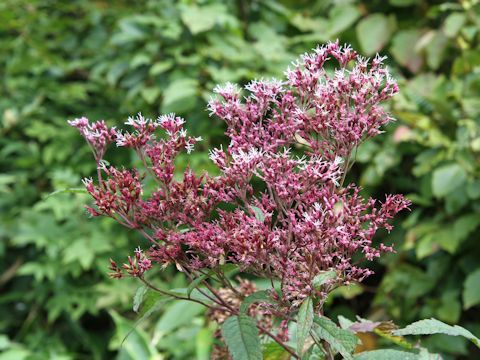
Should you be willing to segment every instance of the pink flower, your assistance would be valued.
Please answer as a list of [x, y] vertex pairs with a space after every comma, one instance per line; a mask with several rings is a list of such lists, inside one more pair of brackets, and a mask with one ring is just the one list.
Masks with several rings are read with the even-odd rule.
[[[129, 276], [140, 277], [157, 262], [163, 266], [174, 263], [183, 271], [217, 268], [225, 263], [235, 264], [243, 271], [265, 278], [279, 280], [281, 287], [281, 301], [294, 309], [306, 297], [312, 295], [322, 299], [336, 286], [361, 281], [373, 272], [358, 265], [359, 260], [372, 260], [393, 249], [385, 244], [374, 245], [373, 238], [379, 229], [391, 230], [390, 220], [400, 211], [408, 207], [410, 202], [399, 195], [387, 195], [383, 203], [362, 197], [358, 186], [344, 184], [346, 172], [351, 168], [355, 148], [365, 140], [381, 133], [382, 126], [393, 120], [381, 104], [398, 92], [398, 87], [382, 63], [384, 58], [377, 56], [371, 62], [359, 56], [348, 46], [341, 46], [336, 42], [315, 48], [313, 52], [301, 56], [285, 74], [286, 80], [256, 80], [245, 86], [246, 97], [242, 97], [240, 87], [230, 84], [214, 88], [218, 96], [209, 102], [208, 111], [226, 123], [226, 134], [230, 141], [225, 150], [221, 147], [210, 152], [210, 158], [219, 169], [220, 176], [196, 175], [188, 168], [180, 181], [175, 175], [175, 159], [182, 150], [189, 153], [200, 138], [190, 137], [183, 127], [185, 120], [172, 114], [161, 116], [155, 121], [138, 116], [127, 121], [132, 130], [125, 132], [108, 129], [102, 121], [90, 126], [84, 117], [70, 123], [78, 129], [93, 148], [99, 165], [100, 178], [96, 186], [90, 178], [83, 182], [95, 201], [89, 211], [94, 216], [107, 215], [126, 226], [140, 231], [153, 245], [145, 254], [139, 248], [122, 268], [112, 265], [113, 276], [120, 277], [124, 270]], [[120, 169], [101, 163], [105, 146], [114, 140], [118, 146], [132, 147], [142, 161], [144, 171]], [[313, 280], [319, 274], [333, 269], [337, 277], [316, 288]], [[148, 174], [159, 184], [155, 191], [145, 195], [142, 180]], [[164, 136], [155, 136], [156, 131], [162, 131]], [[334, 70], [326, 71], [327, 65]]]

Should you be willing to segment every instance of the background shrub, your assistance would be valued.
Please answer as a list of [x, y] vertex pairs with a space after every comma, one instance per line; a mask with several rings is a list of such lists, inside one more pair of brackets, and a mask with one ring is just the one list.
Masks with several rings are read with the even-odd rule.
[[[138, 315], [131, 310], [131, 300], [138, 284], [108, 280], [106, 275], [109, 257], [117, 258], [132, 250], [137, 240], [107, 219], [87, 219], [82, 205], [89, 200], [83, 193], [59, 192], [51, 197], [47, 195], [60, 189], [81, 187], [79, 179], [94, 172], [89, 150], [65, 120], [82, 115], [121, 126], [127, 116], [139, 112], [154, 118], [160, 113], [176, 112], [186, 118], [190, 133], [206, 139], [197, 148], [204, 150], [184, 159], [197, 171], [212, 170], [206, 150], [224, 141], [222, 124], [209, 118], [204, 108], [215, 84], [229, 81], [242, 83], [257, 77], [281, 76], [281, 71], [299, 54], [322, 42], [339, 38], [372, 57], [377, 51], [390, 56], [389, 63], [402, 89], [390, 109], [399, 122], [390, 126], [388, 134], [360, 148], [352, 179], [364, 187], [366, 193], [378, 194], [404, 192], [414, 203], [411, 212], [385, 241], [395, 242], [397, 252], [375, 264], [376, 275], [364, 285], [341, 290], [330, 302], [328, 311], [350, 317], [357, 313], [373, 319], [391, 318], [400, 325], [431, 316], [449, 323], [459, 323], [480, 334], [480, 248], [477, 241], [480, 222], [480, 93], [479, 6], [476, 1], [445, 2], [414, 0], [362, 1], [135, 1], [92, 1], [4, 0], [0, 5], [0, 71], [3, 80], [0, 89], [0, 258], [0, 359], [88, 359], [95, 358], [144, 359], [162, 355], [176, 359], [207, 359], [214, 327], [203, 320], [201, 308], [179, 303], [163, 308], [122, 342]], [[435, 336], [427, 340], [431, 348], [454, 358], [478, 358], [464, 339]], [[169, 268], [158, 276], [171, 287], [181, 287], [186, 281]], [[119, 152], [118, 159], [136, 161]], [[376, 338], [364, 343], [376, 348]]]

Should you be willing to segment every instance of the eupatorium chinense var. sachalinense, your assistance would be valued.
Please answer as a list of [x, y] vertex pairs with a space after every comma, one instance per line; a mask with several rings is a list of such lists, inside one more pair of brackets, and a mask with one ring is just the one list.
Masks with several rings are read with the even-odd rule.
[[[145, 252], [138, 248], [122, 267], [112, 261], [111, 268], [113, 277], [132, 276], [142, 278], [152, 266], [174, 264], [192, 278], [204, 273], [216, 274], [220, 281], [228, 281], [222, 274], [222, 266], [227, 263], [234, 264], [243, 272], [272, 280], [279, 288], [271, 296], [288, 311], [293, 310], [308, 296], [323, 300], [334, 287], [360, 281], [373, 272], [357, 265], [362, 259], [371, 260], [393, 249], [382, 244], [375, 246], [371, 241], [378, 229], [392, 229], [388, 221], [410, 204], [400, 195], [389, 195], [380, 201], [362, 198], [358, 187], [353, 184], [344, 184], [346, 173], [352, 165], [355, 151], [359, 144], [381, 132], [381, 127], [393, 120], [380, 104], [398, 92], [398, 87], [378, 55], [371, 61], [361, 57], [349, 47], [330, 43], [302, 56], [285, 72], [285, 80], [254, 80], [242, 89], [232, 84], [215, 87], [216, 96], [207, 104], [210, 115], [226, 123], [229, 142], [225, 149], [211, 149], [210, 158], [220, 170], [220, 176], [198, 175], [187, 169], [181, 181], [175, 181], [175, 158], [182, 151], [190, 152], [199, 138], [189, 137], [183, 127], [184, 120], [170, 113], [152, 121], [140, 115], [128, 119], [129, 130], [109, 129], [103, 121], [91, 123], [84, 117], [69, 122], [83, 134], [92, 149], [98, 166], [98, 180], [84, 179], [85, 187], [94, 199], [94, 206], [87, 208], [92, 216], [109, 216], [125, 226], [140, 231], [152, 244]], [[129, 170], [108, 165], [103, 159], [107, 146], [111, 143], [136, 151], [145, 168]], [[142, 180], [147, 176], [153, 177], [159, 185], [148, 197], [142, 190]], [[327, 271], [336, 273], [320, 286], [315, 286], [314, 278]]]

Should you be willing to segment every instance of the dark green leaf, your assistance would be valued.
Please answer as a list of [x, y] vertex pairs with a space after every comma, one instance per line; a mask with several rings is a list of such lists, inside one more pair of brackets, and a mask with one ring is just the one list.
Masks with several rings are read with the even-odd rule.
[[477, 270], [469, 274], [466, 279], [463, 286], [463, 298], [464, 308], [467, 309], [473, 306], [480, 304], [480, 269]]
[[316, 326], [314, 326], [314, 330], [316, 334], [320, 339], [324, 340], [329, 343], [331, 347], [340, 353], [345, 359], [349, 360], [353, 359], [352, 354], [355, 349], [357, 345], [359, 340], [355, 334], [351, 331], [342, 329], [336, 325], [333, 321], [325, 317], [314, 316], [314, 322]]
[[260, 290], [246, 297], [243, 301], [240, 307], [240, 313], [245, 314], [246, 314], [250, 305], [254, 303], [262, 302], [274, 304], [275, 303], [273, 300], [270, 295], [270, 291], [266, 290]]
[[238, 316], [232, 316], [224, 322], [221, 328], [222, 335], [234, 360], [262, 360], [262, 353], [258, 330], [254, 319], [246, 315], [240, 315]]

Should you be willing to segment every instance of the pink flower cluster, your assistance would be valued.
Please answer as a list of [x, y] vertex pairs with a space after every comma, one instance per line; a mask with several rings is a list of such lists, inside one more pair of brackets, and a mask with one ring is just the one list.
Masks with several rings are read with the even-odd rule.
[[[89, 125], [85, 118], [72, 121], [92, 147], [99, 166], [99, 177], [97, 185], [90, 179], [85, 181], [88, 192], [93, 196], [95, 207], [89, 208], [90, 214], [111, 216], [125, 226], [139, 230], [153, 244], [147, 253], [148, 266], [142, 254], [124, 267], [131, 276], [141, 276], [151, 266], [150, 261], [164, 265], [172, 263], [189, 272], [205, 269], [218, 269], [225, 263], [237, 264], [242, 271], [280, 282], [282, 303], [295, 306], [310, 294], [322, 298], [335, 286], [362, 280], [373, 272], [357, 265], [360, 260], [371, 260], [392, 249], [382, 244], [374, 246], [373, 238], [378, 229], [392, 229], [387, 222], [410, 203], [400, 195], [388, 195], [383, 202], [362, 198], [359, 188], [352, 184], [344, 186], [345, 173], [352, 167], [354, 149], [364, 140], [380, 133], [382, 127], [392, 119], [380, 104], [399, 91], [379, 56], [370, 61], [359, 56], [349, 47], [330, 43], [300, 57], [286, 73], [286, 80], [253, 81], [245, 87], [245, 96], [237, 85], [228, 84], [214, 89], [218, 96], [209, 102], [209, 113], [227, 124], [228, 148], [211, 150], [210, 156], [221, 172], [221, 176], [196, 175], [187, 168], [181, 181], [174, 180], [175, 158], [182, 149], [190, 152], [199, 138], [189, 137], [183, 128], [184, 120], [173, 115], [162, 116], [155, 121], [140, 116], [127, 120], [133, 132], [122, 132], [107, 128], [102, 121]], [[115, 141], [117, 145], [134, 149], [144, 164], [145, 172], [122, 170], [104, 165], [101, 160], [107, 144]], [[142, 179], [147, 173], [158, 182], [158, 189], [148, 196], [142, 194]], [[337, 277], [319, 287], [314, 287], [314, 277], [326, 270], [336, 270]], [[166, 136], [157, 138], [154, 134], [160, 128]], [[115, 266], [114, 275], [122, 272]]]

